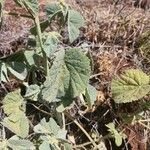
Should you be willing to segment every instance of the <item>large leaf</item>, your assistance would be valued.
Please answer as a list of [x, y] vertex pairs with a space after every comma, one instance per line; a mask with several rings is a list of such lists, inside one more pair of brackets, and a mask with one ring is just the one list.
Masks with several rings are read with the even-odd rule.
[[11, 131], [17, 135], [23, 138], [27, 137], [29, 130], [29, 123], [27, 118], [24, 113], [20, 112], [20, 114], [13, 114], [8, 117], [4, 118], [3, 122], [1, 123]]
[[62, 51], [61, 55], [57, 55], [56, 59], [55, 60], [53, 63], [52, 67], [51, 67], [49, 75], [50, 77], [49, 79], [48, 77], [44, 83], [44, 86], [41, 92], [43, 99], [50, 102], [54, 100], [56, 97], [58, 91], [59, 85], [62, 81], [61, 82], [62, 78], [61, 76], [63, 76], [62, 72], [62, 68], [64, 56], [64, 51]]
[[112, 90], [112, 95], [115, 102], [120, 103], [125, 103], [130, 102], [141, 99], [142, 98], [147, 94], [150, 92], [150, 77], [144, 73], [140, 70], [136, 69], [128, 69], [130, 70], [126, 70], [121, 76], [120, 74], [120, 78], [116, 79], [113, 79], [111, 86]]
[[11, 73], [12, 74], [17, 78], [20, 80], [24, 80], [27, 76], [27, 69], [25, 64], [20, 62], [13, 62], [9, 63], [8, 69]]
[[16, 90], [16, 91], [8, 93], [5, 97], [3, 101], [3, 105], [4, 111], [8, 116], [14, 113], [17, 114], [21, 113], [19, 112], [23, 112], [25, 111], [25, 107], [24, 103], [25, 104], [21, 95], [20, 94], [20, 90]]
[[20, 90], [16, 90], [16, 91], [8, 93], [5, 97], [3, 101], [3, 106], [5, 114], [7, 114], [8, 117], [4, 118], [2, 124], [17, 135], [23, 138], [27, 136], [29, 131], [29, 125], [28, 120], [24, 113], [25, 111], [25, 104], [21, 95], [20, 94]]
[[70, 49], [65, 52], [65, 56], [63, 53], [63, 51], [59, 52], [59, 53], [50, 70], [50, 78], [46, 80], [45, 84], [44, 82], [44, 87], [42, 91], [43, 99], [44, 99], [50, 102], [55, 99], [56, 95], [59, 97], [64, 97], [67, 95], [68, 95], [72, 98], [74, 98], [84, 91], [88, 83], [90, 75], [90, 62], [88, 58], [78, 49]]
[[79, 35], [79, 28], [84, 25], [84, 20], [82, 16], [81, 16], [79, 12], [72, 10], [68, 10], [68, 27], [69, 37], [71, 44]]

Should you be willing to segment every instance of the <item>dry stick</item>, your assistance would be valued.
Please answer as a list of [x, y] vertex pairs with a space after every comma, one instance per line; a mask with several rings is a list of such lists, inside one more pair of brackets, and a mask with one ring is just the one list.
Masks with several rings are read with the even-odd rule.
[[150, 130], [150, 127], [139, 121], [137, 122], [142, 125], [144, 127]]
[[78, 122], [76, 119], [75, 119], [69, 114], [65, 111], [64, 114], [78, 126], [83, 132], [94, 146], [96, 149], [97, 145], [95, 142], [86, 131]]

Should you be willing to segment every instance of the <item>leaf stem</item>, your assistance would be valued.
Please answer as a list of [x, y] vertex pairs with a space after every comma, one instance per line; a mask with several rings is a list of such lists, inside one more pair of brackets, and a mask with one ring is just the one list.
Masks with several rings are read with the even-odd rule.
[[76, 119], [75, 119], [69, 114], [65, 111], [64, 114], [78, 126], [87, 137], [96, 149], [97, 145], [95, 142], [90, 136], [87, 132], [79, 123]]
[[40, 44], [41, 50], [43, 56], [44, 66], [46, 76], [49, 76], [48, 60], [46, 54], [44, 50], [42, 38], [42, 34], [40, 25], [39, 16], [36, 16], [34, 20], [37, 30], [38, 39]]

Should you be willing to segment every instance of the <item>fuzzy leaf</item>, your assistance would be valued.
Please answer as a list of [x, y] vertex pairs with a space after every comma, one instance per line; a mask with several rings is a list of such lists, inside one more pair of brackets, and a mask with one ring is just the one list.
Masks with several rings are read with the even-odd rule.
[[117, 79], [113, 79], [111, 86], [113, 98], [116, 103], [126, 103], [138, 100], [142, 98], [147, 94], [150, 92], [150, 77], [144, 73], [140, 70], [136, 69], [129, 69], [131, 70], [127, 70]]
[[48, 33], [48, 34], [44, 43], [44, 50], [48, 58], [49, 56], [50, 58], [50, 54], [51, 56], [55, 51], [57, 47], [57, 43], [58, 45], [60, 35], [56, 32], [52, 32]]
[[[42, 91], [43, 99], [44, 99], [50, 102], [55, 99], [56, 95], [58, 96], [59, 97], [64, 97], [69, 94], [70, 98], [74, 98], [84, 91], [88, 83], [90, 75], [90, 62], [88, 58], [78, 49], [70, 49], [65, 52], [65, 56], [63, 53], [63, 51], [59, 52], [59, 54], [53, 64], [50, 70], [50, 79], [47, 79], [45, 83], [44, 82], [44, 87]], [[57, 95], [57, 94], [59, 90], [59, 94]]]
[[40, 92], [40, 87], [39, 86], [35, 84], [36, 85], [31, 85], [27, 87], [26, 92], [24, 96], [26, 98], [30, 98], [30, 100], [37, 101], [38, 97], [38, 95]]
[[29, 123], [27, 118], [24, 113], [19, 113], [21, 114], [13, 114], [8, 117], [4, 118], [3, 122], [1, 123], [11, 131], [16, 134], [16, 135], [21, 137], [24, 138], [28, 135], [29, 129]]
[[89, 84], [85, 92], [85, 97], [89, 107], [92, 107], [93, 106], [95, 101], [96, 101], [97, 94], [97, 90], [92, 86]]
[[57, 134], [60, 129], [60, 128], [57, 124], [53, 118], [50, 118], [49, 122], [46, 122], [45, 118], [43, 119], [42, 119], [40, 123], [34, 127], [34, 132], [38, 133], [53, 134], [53, 135]]
[[8, 93], [5, 97], [3, 101], [3, 105], [4, 111], [8, 116], [14, 113], [19, 114], [20, 112], [24, 112], [25, 110], [25, 105], [24, 105], [25, 103], [23, 102], [23, 98], [20, 94], [20, 90], [16, 90], [16, 91]]
[[79, 36], [79, 28], [84, 25], [84, 20], [82, 16], [81, 16], [79, 12], [72, 10], [68, 10], [68, 25], [69, 39], [71, 43]]
[[54, 17], [59, 13], [61, 12], [61, 6], [57, 3], [50, 3], [52, 4], [48, 4], [46, 8], [47, 16], [48, 16], [50, 23]]
[[13, 138], [16, 136], [14, 136], [8, 140], [8, 145], [11, 149], [16, 150], [35, 150], [35, 145], [34, 147], [33, 143], [28, 140], [21, 139], [17, 138]]

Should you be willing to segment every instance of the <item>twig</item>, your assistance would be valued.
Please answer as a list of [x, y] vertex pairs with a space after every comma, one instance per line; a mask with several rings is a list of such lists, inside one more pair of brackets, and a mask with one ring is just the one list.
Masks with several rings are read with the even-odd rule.
[[36, 106], [37, 105], [31, 104], [32, 106], [43, 113], [47, 114], [47, 115], [51, 116], [51, 113], [45, 111]]

